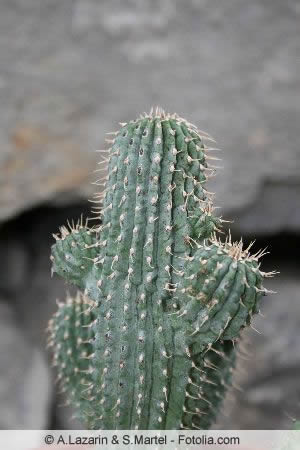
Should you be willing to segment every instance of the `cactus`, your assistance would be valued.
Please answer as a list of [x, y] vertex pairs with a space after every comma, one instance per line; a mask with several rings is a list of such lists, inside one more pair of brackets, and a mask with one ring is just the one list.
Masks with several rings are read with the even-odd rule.
[[59, 369], [59, 377], [72, 402], [78, 407], [80, 417], [89, 429], [207, 429], [214, 422], [230, 383], [236, 355], [236, 346], [241, 330], [251, 323], [252, 316], [258, 312], [260, 297], [268, 291], [262, 286], [263, 278], [274, 274], [261, 272], [259, 260], [264, 251], [250, 256], [249, 248], [243, 249], [242, 241], [234, 243], [229, 236], [223, 244], [217, 236], [223, 220], [213, 215], [212, 195], [205, 187], [206, 180], [214, 174], [215, 167], [209, 164], [215, 160], [206, 144], [213, 138], [175, 114], [171, 115], [158, 110], [126, 124], [108, 140], [111, 145], [100, 165], [108, 163], [108, 175], [95, 183], [106, 186], [104, 192], [95, 196], [96, 225], [89, 227], [82, 222], [62, 229], [52, 248], [52, 270], [80, 289], [81, 293], [61, 304], [50, 324], [50, 346], [54, 346], [54, 360]]

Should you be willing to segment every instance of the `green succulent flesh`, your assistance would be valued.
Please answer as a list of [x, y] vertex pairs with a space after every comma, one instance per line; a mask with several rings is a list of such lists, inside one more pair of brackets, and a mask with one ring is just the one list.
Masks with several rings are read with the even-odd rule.
[[158, 113], [124, 125], [113, 140], [108, 159], [108, 174], [102, 208], [96, 209], [102, 224], [91, 229], [79, 224], [68, 232], [65, 228], [52, 249], [53, 270], [84, 291], [84, 295], [63, 305], [51, 322], [51, 342], [55, 349], [55, 359], [62, 379], [88, 428], [97, 429], [207, 429], [215, 419], [230, 382], [235, 359], [235, 342], [243, 328], [251, 323], [252, 315], [257, 312], [260, 298], [265, 291], [262, 285], [264, 273], [259, 270], [258, 255], [250, 256], [248, 250], [228, 240], [224, 245], [214, 237], [222, 221], [212, 215], [213, 209], [210, 195], [205, 188], [205, 183], [212, 169], [208, 164], [210, 155], [203, 142], [205, 135], [180, 117]]

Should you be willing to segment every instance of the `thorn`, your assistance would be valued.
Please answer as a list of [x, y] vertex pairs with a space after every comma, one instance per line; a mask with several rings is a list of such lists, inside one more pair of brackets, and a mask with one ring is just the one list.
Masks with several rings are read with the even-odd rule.
[[222, 151], [222, 149], [214, 147], [205, 147], [200, 149], [205, 152], [218, 151]]
[[206, 158], [207, 160], [211, 160], [222, 161], [222, 159], [220, 158], [209, 155], [207, 155]]
[[255, 332], [256, 332], [261, 335], [262, 333], [255, 328], [251, 323], [250, 326]]
[[244, 392], [244, 390], [241, 386], [234, 382], [232, 382], [232, 384], [233, 388], [241, 392]]

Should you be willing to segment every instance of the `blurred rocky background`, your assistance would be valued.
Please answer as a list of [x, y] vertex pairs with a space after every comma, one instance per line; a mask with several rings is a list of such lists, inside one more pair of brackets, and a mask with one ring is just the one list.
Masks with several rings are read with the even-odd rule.
[[51, 234], [69, 218], [89, 215], [89, 205], [86, 199], [95, 190], [91, 183], [97, 155], [94, 150], [104, 147], [104, 133], [118, 128], [118, 122], [129, 120], [157, 105], [178, 113], [216, 137], [221, 148], [224, 167], [210, 184], [224, 217], [236, 220], [230, 227], [234, 236], [244, 235], [246, 243], [257, 236], [256, 249], [268, 245], [271, 253], [264, 258], [266, 270], [279, 270], [281, 274], [266, 286], [279, 294], [265, 297], [262, 309], [263, 317], [256, 318], [255, 326], [261, 334], [251, 330], [247, 333], [247, 349], [243, 350], [235, 383], [238, 388], [227, 401], [217, 426], [228, 428], [291, 428], [293, 417], [300, 418], [300, 265], [298, 251], [300, 244], [300, 152], [299, 144], [300, 104], [300, 44], [299, 35], [300, 5], [297, 0], [228, 0], [224, 2], [212, 0], [1, 0], [0, 8], [0, 356], [0, 428], [70, 428], [81, 426], [71, 420], [72, 410], [58, 407], [64, 400], [57, 393], [49, 355], [45, 349], [45, 329], [50, 316], [56, 308], [56, 298], [64, 299], [67, 285], [57, 277], [50, 279], [49, 251], [53, 241]]

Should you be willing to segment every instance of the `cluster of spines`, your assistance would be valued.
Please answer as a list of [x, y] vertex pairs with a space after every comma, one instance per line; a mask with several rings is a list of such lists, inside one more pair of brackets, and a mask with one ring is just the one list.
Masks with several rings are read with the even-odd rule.
[[210, 245], [204, 244], [199, 246], [193, 256], [189, 258], [189, 262], [184, 281], [190, 300], [176, 313], [191, 322], [191, 337], [198, 339], [201, 334], [201, 344], [206, 344], [222, 338], [231, 339], [238, 335], [240, 329], [247, 325], [251, 325], [252, 315], [258, 312], [258, 306], [261, 296], [270, 292], [262, 286], [263, 278], [274, 276], [274, 272], [264, 272], [259, 269], [259, 259], [264, 252], [259, 252], [255, 255], [249, 256], [249, 249], [243, 250], [242, 243], [232, 243], [229, 239], [223, 244], [218, 240], [212, 239]]
[[236, 353], [235, 344], [230, 341], [218, 341], [213, 345], [208, 347], [206, 351], [192, 356], [192, 366], [189, 375], [185, 394], [186, 394], [182, 421], [181, 426], [182, 429], [208, 429], [215, 420], [219, 412], [220, 406], [224, 400], [227, 390], [232, 386], [232, 374], [236, 358]]

